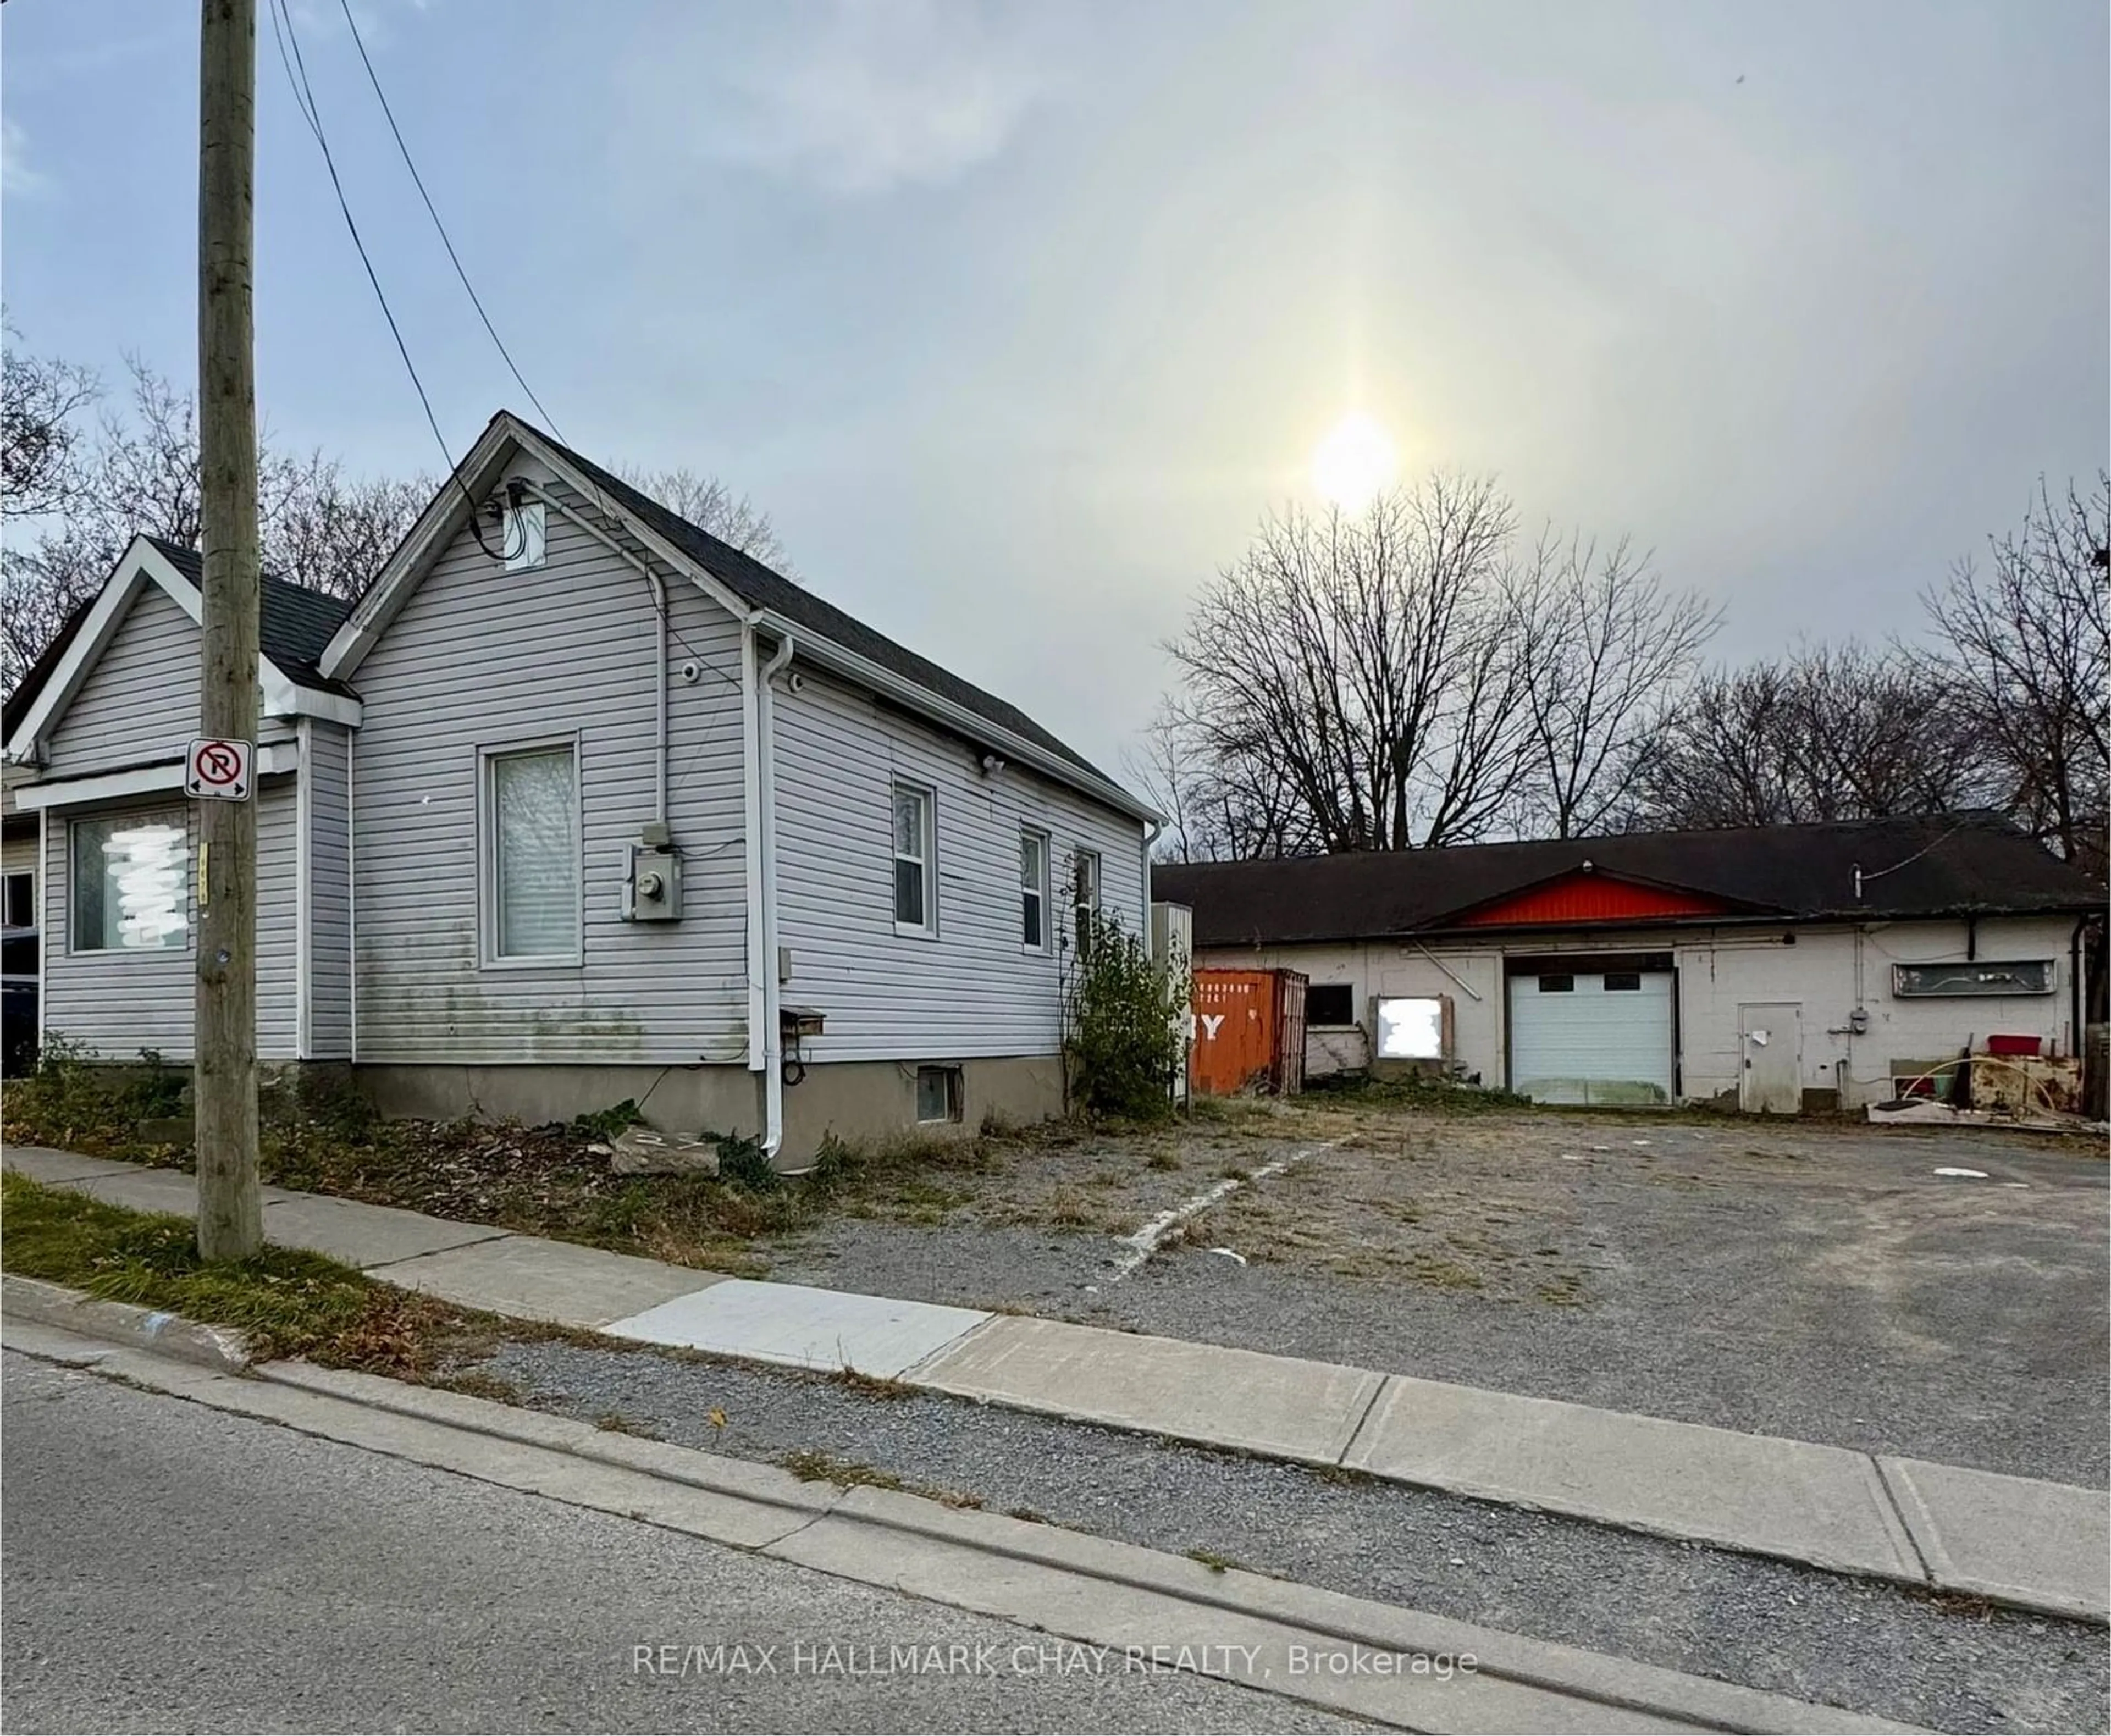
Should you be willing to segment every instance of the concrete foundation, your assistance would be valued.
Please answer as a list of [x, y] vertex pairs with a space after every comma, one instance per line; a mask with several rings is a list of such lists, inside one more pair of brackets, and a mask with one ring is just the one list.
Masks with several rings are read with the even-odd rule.
[[[763, 1128], [761, 1075], [730, 1066], [359, 1065], [352, 1077], [383, 1115], [445, 1120], [467, 1116], [543, 1125], [634, 1101], [650, 1125], [669, 1134], [729, 1133], [757, 1139]], [[810, 1063], [800, 1084], [784, 1088], [785, 1138], [777, 1165], [789, 1172], [810, 1166], [825, 1139], [865, 1140], [908, 1134], [971, 1136], [989, 1119], [1028, 1123], [1060, 1114], [1064, 1105], [1060, 1057], [1047, 1055], [924, 1061]], [[915, 1076], [919, 1066], [955, 1066], [961, 1074], [961, 1116], [958, 1122], [919, 1123]]]

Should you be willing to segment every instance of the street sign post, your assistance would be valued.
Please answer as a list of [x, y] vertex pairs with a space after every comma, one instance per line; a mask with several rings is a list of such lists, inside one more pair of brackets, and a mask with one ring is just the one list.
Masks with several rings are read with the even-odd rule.
[[193, 798], [240, 802], [252, 799], [253, 747], [247, 740], [202, 737], [191, 740], [186, 758], [184, 789]]

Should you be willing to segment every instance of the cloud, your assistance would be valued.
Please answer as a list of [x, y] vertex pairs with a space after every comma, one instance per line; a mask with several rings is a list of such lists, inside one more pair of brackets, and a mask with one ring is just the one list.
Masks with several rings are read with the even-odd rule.
[[0, 193], [16, 197], [34, 196], [49, 191], [52, 184], [49, 177], [32, 167], [27, 160], [26, 136], [20, 124], [11, 119], [0, 119]]
[[797, 13], [802, 29], [773, 33], [733, 49], [716, 67], [717, 102], [707, 104], [704, 147], [710, 154], [845, 196], [881, 194], [906, 187], [948, 184], [998, 155], [1047, 88], [1028, 32], [999, 26], [986, 9], [965, 0], [831, 0], [824, 8]]

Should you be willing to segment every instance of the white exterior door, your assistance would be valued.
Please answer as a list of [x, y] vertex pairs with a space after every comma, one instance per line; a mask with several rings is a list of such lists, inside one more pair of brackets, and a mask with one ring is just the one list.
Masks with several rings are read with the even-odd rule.
[[1663, 1103], [1671, 1101], [1673, 1075], [1673, 975], [1668, 971], [1578, 971], [1513, 974], [1509, 979], [1510, 1089], [1541, 1102], [1603, 1105]]
[[1741, 1061], [1739, 1106], [1746, 1113], [1792, 1114], [1801, 1112], [1800, 1003], [1742, 1003], [1739, 1007]]

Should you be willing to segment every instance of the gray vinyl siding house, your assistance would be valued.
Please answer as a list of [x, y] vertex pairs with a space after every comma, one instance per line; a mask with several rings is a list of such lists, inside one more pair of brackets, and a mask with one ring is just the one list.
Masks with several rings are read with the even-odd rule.
[[[259, 1053], [268, 1061], [347, 1062], [384, 1110], [552, 1120], [633, 1099], [656, 1125], [755, 1135], [788, 1168], [809, 1162], [825, 1137], [1060, 1110], [1063, 1000], [1079, 898], [1144, 931], [1151, 811], [1012, 707], [927, 662], [671, 514], [511, 416], [498, 416], [355, 609], [267, 585], [263, 775], [260, 783]], [[25, 796], [43, 816], [46, 1030], [120, 1059], [144, 1047], [187, 1057], [193, 964], [190, 947], [70, 946], [75, 848], [111, 849], [103, 821], [183, 814], [174, 770], [196, 724], [195, 558], [141, 540], [61, 657], [8, 703], [8, 757], [36, 768]]]

